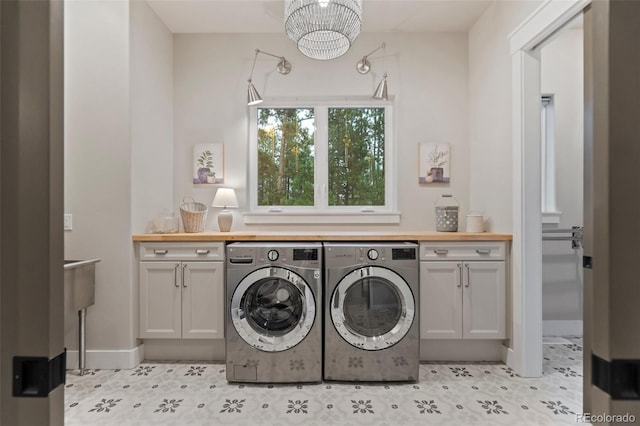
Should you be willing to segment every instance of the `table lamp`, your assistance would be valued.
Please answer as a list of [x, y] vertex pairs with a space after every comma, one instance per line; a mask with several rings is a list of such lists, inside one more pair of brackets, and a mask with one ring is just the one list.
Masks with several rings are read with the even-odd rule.
[[236, 195], [234, 189], [228, 188], [219, 188], [215, 195], [211, 207], [222, 207], [223, 209], [218, 215], [218, 221], [220, 232], [229, 232], [231, 228], [233, 220], [233, 215], [227, 208], [235, 208], [239, 207]]

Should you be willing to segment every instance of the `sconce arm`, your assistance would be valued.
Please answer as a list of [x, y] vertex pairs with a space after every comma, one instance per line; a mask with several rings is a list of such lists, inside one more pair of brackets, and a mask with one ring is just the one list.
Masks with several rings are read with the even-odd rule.
[[291, 71], [292, 67], [290, 62], [283, 56], [276, 55], [268, 52], [263, 51], [259, 49], [256, 49], [251, 71], [248, 82], [251, 83], [254, 70], [258, 55], [263, 54], [276, 58], [280, 60], [277, 66], [277, 71], [281, 74], [286, 75]]

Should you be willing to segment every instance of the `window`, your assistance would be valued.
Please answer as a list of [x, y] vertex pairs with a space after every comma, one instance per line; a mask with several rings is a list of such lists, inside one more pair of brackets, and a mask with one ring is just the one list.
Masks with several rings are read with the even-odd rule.
[[250, 108], [249, 180], [250, 210], [245, 216], [245, 223], [399, 223], [399, 215], [395, 210], [395, 198], [393, 189], [393, 151], [391, 125], [391, 105], [379, 102], [341, 103], [316, 102], [303, 105], [281, 104], [262, 105]]
[[385, 144], [385, 108], [328, 108], [328, 143], [329, 157], [328, 168], [329, 206], [385, 206], [385, 176], [384, 172]]
[[314, 108], [257, 108], [257, 117], [258, 123], [257, 130], [258, 172], [256, 185], [257, 189], [257, 206], [314, 206], [314, 134]]
[[555, 125], [554, 95], [542, 95], [541, 122], [541, 206], [543, 218], [543, 223], [559, 223], [560, 212], [557, 212], [556, 204], [555, 183]]

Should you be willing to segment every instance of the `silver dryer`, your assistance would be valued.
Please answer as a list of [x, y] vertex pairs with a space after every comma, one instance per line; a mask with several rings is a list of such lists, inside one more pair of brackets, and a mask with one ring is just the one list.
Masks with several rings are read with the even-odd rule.
[[363, 242], [359, 243], [325, 243], [325, 328], [324, 351], [324, 379], [340, 381], [417, 381], [419, 368], [419, 264], [417, 244], [405, 242]]

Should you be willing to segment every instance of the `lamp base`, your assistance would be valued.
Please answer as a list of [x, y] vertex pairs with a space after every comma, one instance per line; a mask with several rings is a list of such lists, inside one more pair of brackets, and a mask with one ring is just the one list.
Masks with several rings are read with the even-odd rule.
[[219, 228], [221, 232], [229, 232], [231, 228], [233, 220], [233, 216], [231, 212], [229, 210], [223, 209], [218, 215], [218, 222]]

